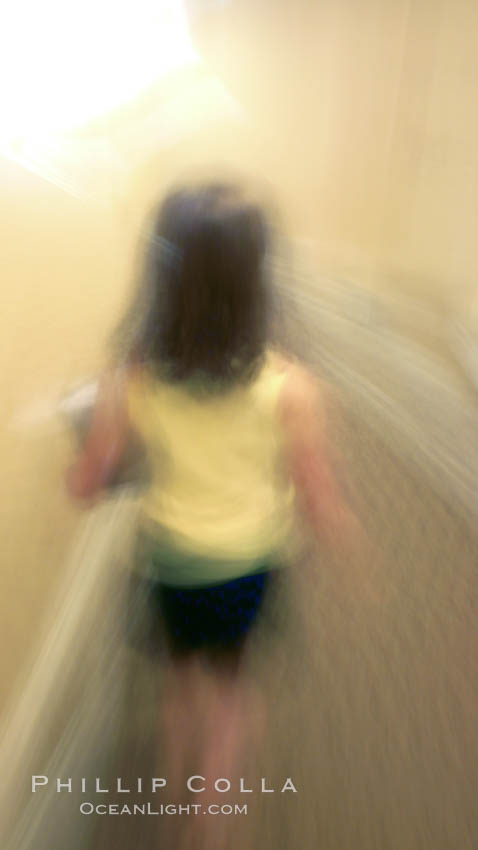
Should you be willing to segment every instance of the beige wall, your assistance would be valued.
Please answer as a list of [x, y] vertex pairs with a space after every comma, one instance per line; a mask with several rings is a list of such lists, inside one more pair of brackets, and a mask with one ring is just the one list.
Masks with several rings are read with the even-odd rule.
[[447, 299], [460, 298], [476, 288], [478, 277], [478, 254], [476, 236], [478, 219], [478, 6], [470, 0], [443, 0], [434, 3], [412, 2], [404, 49], [404, 67], [397, 110], [397, 119], [392, 141], [392, 152], [386, 199], [385, 225], [380, 250], [380, 270], [392, 277], [397, 285], [416, 286], [430, 292], [444, 293]]
[[475, 284], [478, 261], [475, 233], [478, 216], [478, 6], [474, 0], [342, 0], [293, 3], [251, 0], [231, 5], [197, 31], [222, 72], [267, 138], [266, 166], [290, 210], [293, 227], [316, 242], [319, 266], [335, 274], [347, 274], [366, 284], [428, 294], [445, 301], [455, 292], [465, 295]]
[[102, 341], [117, 294], [117, 246], [113, 251], [111, 218], [92, 204], [83, 204], [54, 186], [5, 159], [0, 159], [0, 218], [2, 273], [2, 309], [0, 315], [0, 373], [2, 377], [0, 400], [2, 428], [0, 443], [0, 537], [1, 541], [0, 606], [0, 708], [4, 705], [9, 691], [37, 639], [55, 583], [69, 547], [78, 514], [67, 501], [63, 487], [63, 472], [69, 456], [69, 439], [55, 410], [55, 402], [70, 383], [98, 369]]

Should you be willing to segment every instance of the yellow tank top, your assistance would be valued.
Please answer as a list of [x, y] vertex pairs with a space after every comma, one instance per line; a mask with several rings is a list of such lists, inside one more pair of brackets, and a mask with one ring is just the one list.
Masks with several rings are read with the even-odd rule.
[[269, 358], [258, 377], [249, 385], [236, 388], [220, 396], [197, 396], [181, 386], [158, 381], [143, 370], [131, 380], [128, 393], [130, 419], [146, 445], [151, 467], [151, 483], [144, 496], [143, 510], [156, 535], [174, 549], [214, 564], [215, 578], [240, 575], [249, 572], [252, 564], [282, 551], [288, 542], [293, 523], [294, 490], [284, 467], [281, 429], [277, 413], [278, 399], [284, 377]]

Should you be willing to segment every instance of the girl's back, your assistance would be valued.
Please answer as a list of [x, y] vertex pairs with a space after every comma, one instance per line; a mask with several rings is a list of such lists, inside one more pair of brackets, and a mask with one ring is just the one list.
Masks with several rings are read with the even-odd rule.
[[256, 378], [222, 393], [206, 394], [187, 387], [156, 380], [145, 370], [138, 371], [130, 382], [128, 404], [131, 421], [143, 440], [150, 458], [152, 479], [144, 501], [144, 512], [149, 521], [155, 524], [155, 533], [183, 552], [194, 552], [197, 556], [225, 562], [222, 568], [227, 571], [227, 563], [234, 562], [235, 575], [241, 572], [238, 562], [243, 562], [243, 572], [250, 571], [250, 563], [280, 551], [290, 532], [293, 500], [293, 491], [284, 463], [283, 441], [278, 412], [279, 400], [286, 372], [270, 354]]

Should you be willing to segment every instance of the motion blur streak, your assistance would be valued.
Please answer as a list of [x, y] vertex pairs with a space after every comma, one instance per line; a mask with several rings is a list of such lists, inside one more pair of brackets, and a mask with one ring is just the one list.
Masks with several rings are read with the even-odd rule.
[[[128, 582], [138, 496], [131, 480], [84, 516], [67, 504], [61, 477], [72, 452], [74, 405], [59, 402], [70, 385], [86, 383], [101, 370], [104, 342], [127, 297], [138, 232], [151, 203], [185, 170], [246, 169], [273, 185], [290, 239], [270, 261], [279, 296], [274, 332], [282, 343], [331, 385], [329, 428], [351, 500], [368, 533], [369, 547], [351, 559], [304, 539], [304, 557], [278, 582], [251, 645], [246, 665], [264, 695], [265, 726], [261, 743], [245, 752], [231, 791], [215, 802], [248, 805], [248, 816], [224, 818], [225, 847], [320, 850], [475, 850], [478, 846], [478, 675], [478, 356], [476, 223], [478, 210], [478, 116], [476, 110], [478, 9], [474, 0], [390, 0], [209, 3], [188, 2], [189, 20], [170, 6], [176, 39], [151, 26], [141, 51], [145, 17], [121, 5], [109, 19], [106, 6], [76, 8], [68, 41], [55, 40], [51, 5], [9, 7], [2, 35], [2, 77], [12, 81], [1, 117], [3, 151], [20, 150], [37, 157], [35, 175], [1, 159], [0, 233], [5, 259], [0, 323], [3, 421], [9, 425], [0, 441], [2, 554], [1, 687], [2, 708], [0, 830], [4, 850], [129, 850], [134, 846], [178, 849], [189, 835], [192, 817], [86, 816], [79, 812], [81, 802], [181, 804], [164, 789], [150, 794], [151, 777], [163, 777], [164, 755], [158, 720], [165, 680], [162, 656], [138, 654], [124, 638], [132, 621], [147, 630], [146, 600]], [[102, 76], [103, 34], [115, 19], [122, 32], [133, 33], [119, 75]], [[128, 789], [144, 778], [144, 793], [82, 794], [81, 777], [113, 790], [118, 776]], [[291, 776], [298, 794], [235, 793], [240, 775], [248, 788], [279, 788]], [[90, 38], [93, 58], [81, 90], [83, 44]], [[178, 63], [167, 77], [149, 76], [153, 61]], [[73, 792], [56, 793], [55, 778], [72, 779]], [[50, 783], [31, 794], [31, 776], [49, 776]], [[141, 98], [125, 102], [154, 78], [156, 85]], [[54, 10], [66, 28], [70, 3]], [[79, 405], [93, 397], [89, 390], [75, 396]], [[202, 59], [189, 64], [190, 49]], [[197, 773], [193, 757], [186, 775]]]

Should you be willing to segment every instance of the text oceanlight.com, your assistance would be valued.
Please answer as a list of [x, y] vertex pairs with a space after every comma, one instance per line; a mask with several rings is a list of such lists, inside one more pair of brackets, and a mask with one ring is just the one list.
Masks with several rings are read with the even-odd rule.
[[196, 815], [200, 814], [221, 815], [247, 815], [247, 804], [212, 804], [206, 807], [199, 804], [161, 804], [154, 807], [151, 803], [142, 804], [94, 804], [90, 802], [85, 802], [80, 805], [80, 812], [84, 815], [140, 815], [145, 816], [150, 815], [154, 816], [169, 815]]

